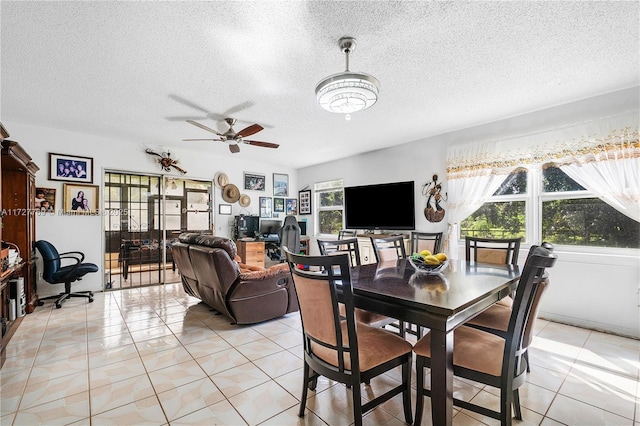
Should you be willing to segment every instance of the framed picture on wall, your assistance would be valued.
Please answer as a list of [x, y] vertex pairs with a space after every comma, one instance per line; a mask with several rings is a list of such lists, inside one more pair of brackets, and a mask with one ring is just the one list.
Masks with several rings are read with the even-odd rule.
[[232, 213], [232, 206], [229, 204], [220, 204], [219, 207], [219, 214], [222, 215], [231, 215]]
[[93, 159], [88, 157], [82, 157], [64, 154], [49, 153], [49, 180], [67, 181], [83, 183], [93, 183]]
[[252, 190], [265, 191], [266, 181], [265, 175], [245, 172], [244, 175], [244, 190]]
[[312, 213], [311, 204], [311, 189], [299, 191], [299, 214], [304, 215]]
[[288, 196], [288, 174], [283, 174], [273, 173], [273, 196]]
[[286, 215], [296, 215], [298, 214], [297, 201], [299, 200], [292, 198], [287, 198], [286, 201]]
[[95, 185], [64, 184], [63, 191], [63, 210], [65, 213], [88, 214], [98, 214], [99, 198], [99, 186]]
[[263, 218], [271, 218], [273, 214], [273, 199], [270, 197], [259, 197], [259, 207], [260, 217]]
[[284, 206], [284, 198], [274, 198], [274, 212], [283, 212], [285, 211]]
[[35, 205], [35, 209], [40, 211], [47, 212], [55, 212], [55, 203], [56, 189], [52, 188], [41, 188], [37, 187], [36, 190]]

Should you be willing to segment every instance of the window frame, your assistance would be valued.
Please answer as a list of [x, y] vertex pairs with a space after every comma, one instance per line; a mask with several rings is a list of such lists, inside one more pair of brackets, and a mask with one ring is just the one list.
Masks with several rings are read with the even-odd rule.
[[[342, 211], [342, 227], [344, 230], [344, 180], [340, 178], [321, 182], [314, 183], [313, 194], [314, 203], [316, 207], [313, 213], [314, 225], [314, 233], [316, 236], [321, 238], [336, 235], [332, 234], [320, 233], [320, 213], [326, 211]], [[342, 199], [343, 201], [342, 205], [338, 206], [322, 206], [320, 200], [322, 193], [331, 192], [338, 192], [341, 191], [343, 195]], [[339, 183], [339, 186], [328, 186], [333, 183]], [[325, 188], [320, 188], [325, 186]]]
[[[521, 247], [527, 247], [536, 242], [541, 242], [542, 236], [542, 207], [544, 202], [558, 200], [600, 198], [588, 189], [572, 191], [550, 192], [544, 192], [542, 171], [545, 164], [530, 164], [518, 167], [513, 170], [527, 169], [527, 191], [523, 194], [513, 194], [492, 196], [488, 198], [486, 202], [525, 201], [525, 238]], [[640, 249], [630, 248], [554, 244], [557, 250], [569, 253], [599, 254], [612, 255], [626, 255], [639, 253]], [[464, 244], [464, 238], [458, 234], [458, 242]]]

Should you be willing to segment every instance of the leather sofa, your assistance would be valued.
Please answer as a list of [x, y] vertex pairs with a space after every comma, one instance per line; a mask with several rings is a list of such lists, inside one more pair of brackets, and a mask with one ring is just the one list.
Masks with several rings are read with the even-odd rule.
[[195, 233], [183, 233], [173, 245], [173, 258], [181, 276], [183, 287], [188, 294], [199, 299], [237, 324], [252, 324], [279, 317], [287, 313], [298, 311], [298, 303], [291, 275], [286, 263], [276, 265], [269, 268], [250, 267], [240, 263], [235, 243], [230, 239]]

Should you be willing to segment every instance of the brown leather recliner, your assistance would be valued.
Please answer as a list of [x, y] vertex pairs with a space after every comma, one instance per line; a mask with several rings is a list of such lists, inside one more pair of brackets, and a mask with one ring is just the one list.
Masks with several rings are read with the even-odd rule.
[[200, 299], [212, 308], [230, 318], [234, 324], [251, 324], [279, 317], [287, 313], [298, 311], [298, 303], [290, 272], [286, 264], [281, 264], [268, 268], [241, 268], [237, 261], [237, 251], [235, 243], [230, 239], [194, 233], [184, 233], [179, 236], [179, 241], [173, 244], [173, 255], [182, 280], [184, 290], [192, 296]]

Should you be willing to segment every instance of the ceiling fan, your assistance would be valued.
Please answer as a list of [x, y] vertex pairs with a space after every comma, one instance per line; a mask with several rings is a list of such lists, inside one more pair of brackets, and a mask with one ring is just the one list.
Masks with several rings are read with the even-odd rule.
[[160, 165], [163, 170], [169, 172], [172, 168], [183, 174], [187, 174], [187, 171], [178, 166], [178, 160], [173, 159], [170, 152], [166, 152], [158, 153], [148, 148], [144, 151], [148, 154], [157, 157], [156, 160]]
[[223, 133], [221, 133], [202, 124], [192, 120], [185, 120], [189, 123], [219, 136], [218, 138], [210, 139], [182, 139], [185, 141], [221, 141], [229, 144], [229, 149], [233, 154], [241, 151], [238, 144], [243, 143], [256, 146], [271, 148], [278, 148], [279, 144], [243, 139], [264, 129], [258, 124], [251, 125], [238, 132], [233, 129], [233, 125], [236, 123], [236, 119], [232, 118], [225, 118], [224, 121], [228, 124], [229, 129]]

